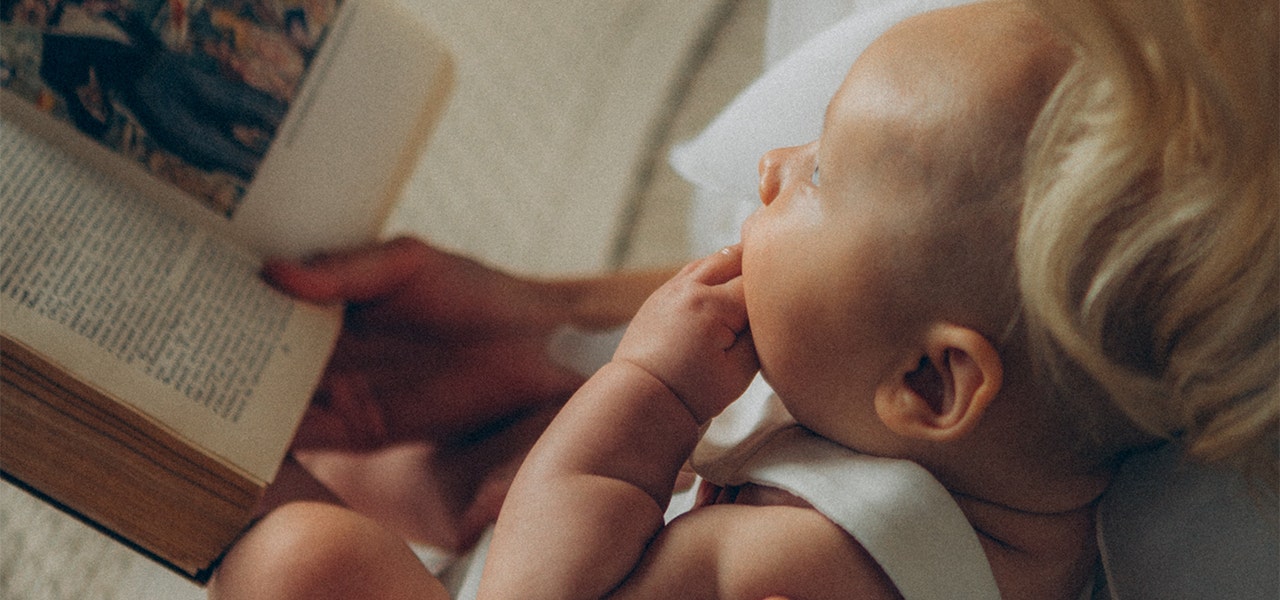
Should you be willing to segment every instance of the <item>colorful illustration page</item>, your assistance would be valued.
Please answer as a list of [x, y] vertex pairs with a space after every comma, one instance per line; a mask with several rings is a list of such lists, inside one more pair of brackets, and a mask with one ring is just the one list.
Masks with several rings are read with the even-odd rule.
[[340, 0], [12, 0], [0, 16], [0, 86], [32, 103], [38, 110], [70, 124], [87, 137], [141, 165], [146, 170], [204, 203], [209, 209], [226, 218], [233, 217], [299, 89], [318, 48], [338, 10]]

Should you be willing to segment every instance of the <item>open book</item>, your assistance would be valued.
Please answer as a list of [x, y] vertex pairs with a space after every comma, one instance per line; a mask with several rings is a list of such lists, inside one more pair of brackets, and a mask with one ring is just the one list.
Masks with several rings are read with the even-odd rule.
[[376, 236], [448, 96], [452, 73], [449, 55], [417, 15], [392, 0], [118, 0], [7, 3], [0, 30], [0, 428], [0, 468], [6, 477], [191, 578], [204, 582], [217, 560], [249, 523], [265, 486], [274, 479], [341, 328], [341, 308], [301, 304], [267, 287], [257, 275], [263, 255], [301, 255], [367, 242]]

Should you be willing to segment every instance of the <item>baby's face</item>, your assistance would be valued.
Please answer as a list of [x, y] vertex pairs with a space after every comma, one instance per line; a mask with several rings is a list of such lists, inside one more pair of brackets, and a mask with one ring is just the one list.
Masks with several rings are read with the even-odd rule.
[[877, 386], [919, 366], [919, 343], [928, 325], [939, 320], [960, 321], [981, 331], [995, 328], [1008, 314], [1007, 275], [1012, 268], [1007, 252], [1016, 224], [1016, 209], [993, 200], [1017, 171], [1023, 140], [1045, 94], [1022, 94], [1028, 72], [990, 54], [1002, 45], [1017, 53], [1018, 43], [1005, 43], [996, 7], [975, 5], [905, 21], [878, 40], [859, 57], [828, 107], [823, 133], [815, 143], [768, 152], [761, 162], [760, 195], [764, 205], [743, 225], [743, 274], [748, 314], [763, 373], [798, 420], [826, 437], [859, 450]]

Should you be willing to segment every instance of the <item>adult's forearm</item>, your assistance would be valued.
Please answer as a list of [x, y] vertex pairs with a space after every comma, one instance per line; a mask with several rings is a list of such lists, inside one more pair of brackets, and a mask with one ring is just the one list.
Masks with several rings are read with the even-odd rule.
[[561, 304], [569, 307], [571, 324], [583, 329], [606, 329], [622, 325], [631, 319], [651, 293], [668, 280], [678, 271], [678, 267], [660, 269], [624, 271], [593, 277], [542, 281], [538, 283]]

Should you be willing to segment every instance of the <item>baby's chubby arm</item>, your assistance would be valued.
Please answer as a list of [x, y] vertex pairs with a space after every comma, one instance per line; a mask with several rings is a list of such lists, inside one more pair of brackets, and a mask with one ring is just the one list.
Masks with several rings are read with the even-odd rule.
[[659, 532], [677, 474], [698, 440], [701, 426], [744, 392], [758, 368], [748, 329], [741, 282], [741, 251], [734, 246], [692, 263], [651, 296], [637, 314], [610, 363], [598, 371], [569, 401], [528, 455], [505, 501], [487, 558], [480, 591], [480, 598], [598, 598], [608, 595], [636, 568], [652, 538]]

